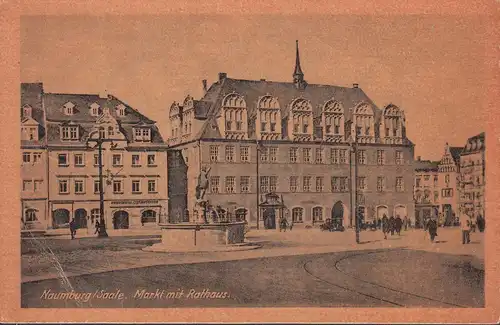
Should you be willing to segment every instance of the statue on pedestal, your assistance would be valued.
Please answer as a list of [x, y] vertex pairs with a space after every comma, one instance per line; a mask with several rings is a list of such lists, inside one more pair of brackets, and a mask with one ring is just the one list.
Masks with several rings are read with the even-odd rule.
[[[197, 211], [197, 207], [201, 207], [203, 209], [201, 214], [203, 217], [203, 222], [208, 223], [206, 215], [206, 211], [208, 202], [205, 198], [205, 195], [209, 185], [208, 174], [211, 168], [203, 167], [201, 168], [201, 170], [198, 179], [198, 184], [196, 187], [196, 196], [195, 211]], [[196, 213], [199, 215], [201, 213]]]

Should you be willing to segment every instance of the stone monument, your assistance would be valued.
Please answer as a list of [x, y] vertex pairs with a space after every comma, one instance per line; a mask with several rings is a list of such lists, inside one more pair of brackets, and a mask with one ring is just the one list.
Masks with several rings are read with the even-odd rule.
[[209, 180], [208, 175], [211, 168], [202, 167], [198, 179], [195, 196], [196, 202], [192, 213], [188, 222], [170, 224], [168, 223], [161, 223], [162, 235], [161, 243], [146, 247], [144, 250], [158, 252], [212, 251], [236, 251], [253, 249], [261, 247], [245, 241], [245, 231], [246, 221], [236, 220], [227, 210], [220, 206], [215, 207], [211, 205], [206, 197], [206, 193], [209, 186]]

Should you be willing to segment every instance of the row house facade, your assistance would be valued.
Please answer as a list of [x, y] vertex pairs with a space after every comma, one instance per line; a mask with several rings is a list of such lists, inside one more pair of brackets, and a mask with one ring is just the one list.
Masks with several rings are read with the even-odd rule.
[[485, 133], [483, 132], [468, 139], [463, 150], [460, 154], [460, 197], [459, 201], [461, 212], [469, 216], [472, 220], [476, 220], [480, 216], [484, 218], [485, 214]]
[[[207, 192], [209, 203], [243, 216], [253, 225], [257, 222], [258, 210], [262, 224], [268, 224], [266, 219], [272, 218], [272, 225], [281, 213], [295, 223], [311, 224], [323, 222], [327, 218], [337, 219], [346, 226], [353, 225], [352, 214], [356, 200], [360, 217], [367, 222], [381, 216], [401, 215], [414, 219], [413, 185], [414, 175], [413, 165], [414, 145], [406, 136], [405, 116], [403, 110], [392, 104], [380, 110], [355, 83], [352, 87], [309, 84], [304, 80], [297, 46], [296, 63], [292, 82], [276, 82], [264, 80], [246, 80], [229, 78], [226, 73], [219, 73], [219, 78], [207, 90], [207, 81], [203, 81], [204, 96], [198, 101], [188, 95], [182, 103], [173, 103], [170, 109], [170, 131], [168, 135], [170, 179], [169, 188], [175, 189], [175, 200], [172, 193], [169, 210], [170, 222], [187, 221], [192, 213], [197, 213], [195, 193], [201, 168], [209, 168], [209, 188]], [[353, 154], [353, 147], [357, 147], [357, 160]], [[357, 179], [353, 177], [357, 168]], [[356, 186], [357, 197], [353, 194]]]
[[[102, 154], [105, 219], [108, 228], [123, 228], [149, 226], [155, 226], [165, 217], [167, 209], [167, 157], [166, 146], [154, 122], [114, 96], [48, 93], [44, 93], [40, 86], [44, 118], [44, 135], [45, 149], [43, 153], [45, 160], [43, 173], [39, 169], [35, 174], [45, 175], [45, 191], [47, 195], [47, 213], [40, 217], [44, 228], [54, 228], [67, 227], [70, 220], [74, 218], [79, 227], [91, 229], [100, 215], [99, 170], [99, 159], [97, 139], [103, 139]], [[32, 169], [31, 165], [23, 163], [22, 169]], [[23, 147], [22, 157], [27, 153]]]
[[460, 153], [463, 148], [459, 147], [451, 147], [446, 143], [443, 155], [440, 161], [423, 161], [418, 158], [415, 162], [415, 177], [414, 192], [415, 208], [416, 226], [421, 227], [430, 217], [438, 219], [438, 224], [448, 226], [457, 224], [459, 216], [459, 193]]

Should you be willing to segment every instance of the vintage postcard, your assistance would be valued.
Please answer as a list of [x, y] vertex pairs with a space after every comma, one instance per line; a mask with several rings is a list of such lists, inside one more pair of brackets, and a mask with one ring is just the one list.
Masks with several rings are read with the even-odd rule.
[[[101, 315], [101, 321], [128, 321], [146, 308], [151, 317], [140, 321], [355, 321], [374, 322], [409, 321], [495, 322], [498, 289], [495, 268], [498, 222], [495, 218], [498, 134], [494, 128], [499, 119], [489, 103], [497, 86], [498, 62], [491, 66], [492, 29], [497, 20], [487, 13], [466, 15], [361, 15], [345, 13], [202, 13], [25, 15], [19, 17], [20, 81], [15, 80], [17, 106], [7, 108], [19, 121], [9, 132], [16, 132], [16, 177], [9, 194], [17, 199], [8, 219], [18, 246], [14, 281], [19, 299], [11, 299], [10, 308], [25, 316], [17, 320], [42, 319], [55, 321], [92, 320], [89, 315]], [[299, 312], [303, 318], [289, 318]]]

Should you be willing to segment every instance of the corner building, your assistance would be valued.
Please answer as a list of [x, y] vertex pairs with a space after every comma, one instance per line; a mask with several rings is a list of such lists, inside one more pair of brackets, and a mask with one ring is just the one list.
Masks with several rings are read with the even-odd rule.
[[[219, 79], [207, 89], [207, 81], [203, 80], [204, 96], [198, 101], [188, 95], [182, 103], [173, 103], [170, 109], [169, 152], [169, 181], [176, 179], [176, 183], [170, 183], [169, 222], [186, 222], [195, 210], [195, 191], [201, 167], [210, 167], [207, 198], [212, 206], [219, 205], [230, 212], [243, 217], [252, 225], [256, 225], [259, 206], [260, 225], [274, 228], [281, 213], [296, 224], [322, 223], [326, 218], [335, 218], [348, 227], [354, 224], [352, 211], [355, 204], [354, 186], [358, 188], [357, 203], [362, 219], [370, 221], [385, 214], [407, 216], [414, 220], [413, 186], [414, 176], [413, 164], [414, 146], [406, 136], [404, 111], [391, 103], [380, 110], [355, 83], [352, 88], [327, 85], [310, 84], [304, 79], [297, 44], [295, 69], [292, 82], [278, 82], [263, 80], [246, 80], [230, 78], [226, 73], [219, 73]], [[357, 161], [352, 153], [350, 142], [357, 140]], [[353, 177], [357, 166], [357, 180]]]
[[87, 228], [91, 231], [100, 214], [99, 179], [99, 161], [98, 148], [95, 139], [99, 137], [106, 140], [102, 147], [102, 154], [105, 220], [107, 229], [122, 229], [142, 227], [154, 227], [166, 217], [167, 201], [167, 164], [166, 147], [155, 123], [138, 111], [112, 95], [100, 95], [44, 93], [44, 104], [46, 119], [48, 167], [49, 212], [50, 220], [48, 228], [65, 228], [73, 217], [80, 228]]

